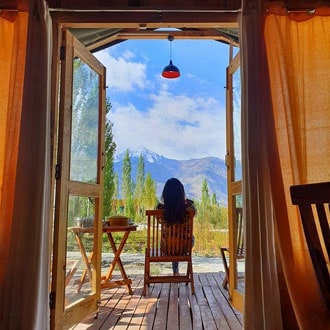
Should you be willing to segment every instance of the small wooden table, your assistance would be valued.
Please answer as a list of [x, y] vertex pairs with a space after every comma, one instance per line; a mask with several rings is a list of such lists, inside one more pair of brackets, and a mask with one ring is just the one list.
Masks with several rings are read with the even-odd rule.
[[[103, 227], [102, 231], [107, 234], [110, 244], [114, 254], [114, 257], [109, 267], [107, 274], [101, 277], [101, 289], [106, 288], [113, 288], [125, 285], [127, 287], [129, 294], [133, 294], [131, 287], [132, 281], [127, 275], [123, 266], [120, 256], [123, 249], [126, 243], [128, 237], [131, 231], [136, 231], [138, 225], [129, 225], [127, 226], [111, 226]], [[78, 289], [77, 290], [79, 291], [87, 273], [90, 281], [91, 281], [91, 273], [92, 275], [91, 267], [93, 255], [93, 251], [88, 257], [81, 239], [81, 235], [85, 233], [93, 233], [94, 231], [93, 227], [84, 228], [82, 227], [72, 227], [71, 229], [75, 236], [82, 258], [85, 268], [81, 277]], [[123, 232], [124, 234], [118, 248], [115, 243], [112, 233], [115, 232]], [[113, 271], [114, 271], [116, 264], [117, 264], [121, 273], [122, 278], [118, 280], [112, 280]]]

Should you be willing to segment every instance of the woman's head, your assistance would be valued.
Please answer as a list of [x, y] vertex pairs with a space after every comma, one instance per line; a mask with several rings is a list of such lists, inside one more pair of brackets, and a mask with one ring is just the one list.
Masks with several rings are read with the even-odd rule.
[[164, 210], [165, 208], [164, 215], [165, 221], [173, 223], [181, 223], [184, 221], [185, 211], [185, 193], [183, 184], [176, 178], [170, 178], [165, 184], [162, 194], [162, 200], [164, 204]]
[[165, 202], [163, 203], [170, 202], [173, 200], [182, 200], [184, 204], [185, 196], [184, 187], [182, 183], [176, 178], [172, 178], [166, 181], [162, 194], [162, 200]]

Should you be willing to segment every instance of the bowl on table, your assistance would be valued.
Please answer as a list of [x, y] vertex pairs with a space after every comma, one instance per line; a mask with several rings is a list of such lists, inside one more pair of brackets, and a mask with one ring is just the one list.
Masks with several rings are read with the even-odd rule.
[[128, 226], [129, 224], [129, 218], [125, 216], [118, 215], [114, 215], [107, 218], [107, 223], [108, 221], [109, 226]]

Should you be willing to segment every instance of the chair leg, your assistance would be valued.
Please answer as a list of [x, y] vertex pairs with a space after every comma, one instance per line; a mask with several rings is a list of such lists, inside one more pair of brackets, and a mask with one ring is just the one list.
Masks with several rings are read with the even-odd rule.
[[228, 290], [228, 282], [227, 275], [225, 275], [225, 277], [222, 283], [223, 288], [226, 290]]
[[148, 283], [149, 275], [149, 270], [150, 270], [148, 258], [146, 256], [145, 260], [144, 271], [144, 284], [143, 291], [142, 295], [145, 296], [146, 296], [146, 287]]
[[223, 281], [222, 284], [223, 288], [227, 290], [228, 281], [229, 277], [229, 268], [225, 254], [225, 252], [229, 252], [228, 249], [229, 248], [220, 248], [221, 255], [224, 267], [225, 272], [225, 276]]
[[190, 285], [191, 283], [191, 292], [194, 296], [195, 292], [194, 285], [194, 277], [192, 265], [192, 259], [189, 263], [189, 273], [190, 273], [189, 275], [191, 280]]

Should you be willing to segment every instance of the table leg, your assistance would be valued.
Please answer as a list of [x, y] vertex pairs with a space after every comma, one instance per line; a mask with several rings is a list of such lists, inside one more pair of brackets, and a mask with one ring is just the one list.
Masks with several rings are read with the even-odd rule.
[[82, 257], [82, 259], [85, 265], [85, 269], [82, 274], [79, 285], [77, 289], [77, 292], [79, 292], [82, 286], [84, 280], [86, 276], [86, 274], [88, 274], [88, 278], [91, 284], [92, 284], [92, 276], [91, 265], [93, 254], [93, 252], [92, 251], [89, 257], [88, 257], [84, 248], [84, 246], [81, 240], [81, 238], [79, 234], [77, 232], [75, 235], [77, 243], [81, 253]]
[[[112, 249], [114, 253], [114, 259], [113, 259], [108, 272], [105, 277], [104, 281], [101, 285], [102, 288], [107, 287], [107, 288], [116, 287], [122, 285], [126, 285], [128, 290], [129, 294], [132, 294], [131, 283], [133, 282], [128, 277], [123, 266], [120, 256], [121, 253], [128, 237], [130, 232], [126, 231], [125, 231], [124, 235], [120, 244], [117, 250], [112, 234], [109, 232], [107, 233], [110, 244]], [[122, 280], [116, 281], [111, 281], [113, 271], [117, 263], [118, 266], [122, 276]]]
[[65, 286], [67, 286], [76, 272], [78, 268], [80, 263], [81, 263], [81, 260], [78, 260], [74, 261], [73, 265], [72, 265], [70, 270], [66, 276], [65, 282]]

